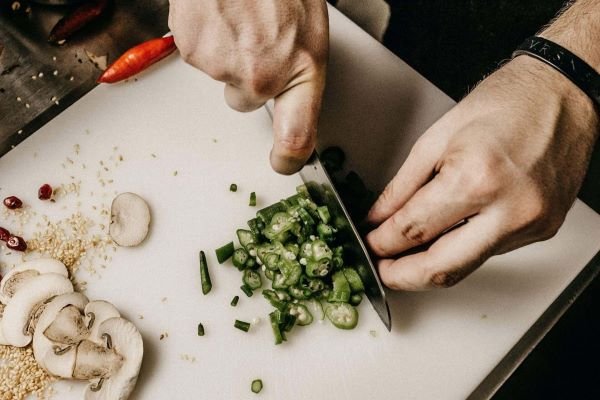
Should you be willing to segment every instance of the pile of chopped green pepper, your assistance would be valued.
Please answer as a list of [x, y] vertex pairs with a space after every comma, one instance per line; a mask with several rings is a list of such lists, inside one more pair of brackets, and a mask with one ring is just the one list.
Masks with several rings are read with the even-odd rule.
[[340, 329], [352, 329], [358, 324], [358, 313], [355, 307], [361, 302], [364, 289], [363, 283], [357, 270], [346, 262], [344, 252], [344, 235], [340, 232], [345, 228], [343, 220], [336, 218], [332, 210], [325, 205], [315, 204], [305, 186], [299, 186], [296, 195], [258, 211], [256, 217], [248, 222], [249, 229], [237, 229], [237, 236], [241, 247], [232, 251], [231, 243], [218, 250], [219, 262], [225, 257], [232, 257], [233, 265], [243, 273], [241, 289], [249, 296], [264, 285], [265, 281], [270, 287], [262, 290], [263, 297], [275, 308], [269, 315], [276, 345], [286, 340], [286, 334], [296, 325], [303, 326], [311, 324], [315, 318], [309, 309], [316, 304], [333, 324]]

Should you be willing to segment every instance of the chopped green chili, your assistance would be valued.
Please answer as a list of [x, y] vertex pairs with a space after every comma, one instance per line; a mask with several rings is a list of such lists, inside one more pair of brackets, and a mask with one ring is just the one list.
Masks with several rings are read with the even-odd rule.
[[365, 288], [359, 274], [355, 269], [351, 268], [344, 268], [343, 273], [349, 284], [351, 289], [352, 293], [357, 293], [364, 292]]
[[343, 272], [339, 271], [334, 273], [332, 280], [333, 282], [333, 290], [330, 295], [328, 301], [331, 302], [343, 302], [345, 303], [349, 301], [351, 293], [350, 285]]
[[341, 329], [353, 329], [357, 325], [358, 321], [358, 313], [355, 308], [351, 304], [345, 303], [328, 303], [325, 309], [325, 313], [328, 319], [337, 327]]
[[252, 270], [248, 269], [247, 268], [244, 272], [243, 277], [243, 283], [252, 290], [258, 289], [262, 286], [262, 282], [260, 274]]
[[249, 202], [249, 206], [256, 206], [257, 202], [256, 198], [256, 194], [255, 192], [251, 192]]
[[212, 284], [205, 255], [204, 251], [200, 251], [199, 256], [201, 285], [203, 294], [205, 295], [209, 293], [212, 288]]
[[234, 253], [234, 244], [233, 242], [229, 242], [221, 247], [215, 250], [215, 251], [219, 264], [222, 264], [230, 258], [231, 258]]
[[258, 394], [263, 388], [263, 383], [261, 379], [255, 379], [257, 380], [253, 380], [251, 384], [251, 391]]
[[198, 325], [197, 332], [198, 336], [204, 336], [205, 334], [205, 332], [204, 327], [202, 323], [199, 323]]
[[249, 258], [249, 253], [243, 248], [238, 248], [233, 252], [232, 261], [234, 266], [241, 270], [243, 270]]
[[240, 287], [240, 288], [247, 296], [248, 297], [252, 297], [253, 294], [253, 290], [245, 284]]
[[275, 344], [277, 345], [281, 344], [284, 340], [279, 324], [278, 317], [279, 313], [278, 311], [274, 311], [269, 314], [271, 325], [273, 332], [275, 340]]
[[234, 327], [241, 330], [245, 332], [248, 332], [250, 328], [251, 324], [247, 322], [238, 320], [235, 320], [234, 325]]
[[[248, 221], [248, 229], [238, 229], [236, 232], [241, 248], [228, 250], [233, 254], [233, 264], [243, 273], [241, 290], [248, 296], [253, 296], [253, 291], [262, 287], [261, 270], [265, 278], [271, 281], [270, 287], [262, 290], [263, 296], [275, 310], [269, 316], [276, 344], [286, 341], [286, 333], [292, 330], [295, 325], [303, 326], [311, 324], [314, 318], [324, 319], [326, 315], [333, 325], [341, 329], [353, 329], [358, 322], [358, 313], [355, 306], [362, 302], [364, 287], [360, 264], [353, 268], [348, 264], [356, 261], [351, 251], [344, 255], [344, 248], [347, 244], [349, 227], [345, 219], [320, 201], [326, 197], [315, 197], [319, 202], [311, 200], [307, 187], [303, 185], [297, 189], [297, 194], [258, 211], [255, 218]], [[236, 327], [243, 330], [249, 329], [250, 324], [236, 320]], [[239, 299], [237, 295], [232, 302], [233, 307]], [[349, 179], [355, 179], [353, 174]]]
[[357, 306], [362, 302], [363, 296], [360, 294], [356, 293], [351, 296], [349, 301], [353, 306]]
[[236, 307], [239, 301], [239, 296], [235, 295], [231, 301], [230, 305], [233, 307]]
[[230, 186], [229, 190], [232, 192], [236, 192], [238, 188], [237, 185], [238, 184], [232, 183]]

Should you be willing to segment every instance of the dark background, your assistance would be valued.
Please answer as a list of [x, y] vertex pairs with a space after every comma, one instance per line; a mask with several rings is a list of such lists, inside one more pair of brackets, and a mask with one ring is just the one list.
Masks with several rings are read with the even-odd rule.
[[[420, 0], [416, 1], [389, 1], [392, 11], [390, 26], [384, 38], [384, 44], [397, 55], [456, 100], [460, 100], [484, 77], [497, 68], [526, 37], [532, 35], [552, 19], [566, 2], [556, 0], [517, 1], [513, 0], [487, 1], [444, 0]], [[600, 280], [596, 278], [533, 352], [495, 396], [494, 400], [515, 399], [600, 399], [600, 366], [598, 362], [600, 355]], [[596, 148], [592, 164], [580, 197], [600, 213], [600, 145]]]

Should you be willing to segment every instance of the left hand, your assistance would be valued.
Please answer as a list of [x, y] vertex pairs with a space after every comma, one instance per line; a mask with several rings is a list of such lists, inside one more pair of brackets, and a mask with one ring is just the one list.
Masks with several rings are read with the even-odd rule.
[[[380, 259], [378, 265], [382, 281], [393, 289], [416, 290], [452, 286], [476, 269], [491, 256], [507, 252], [536, 241], [546, 240], [556, 233], [575, 199], [585, 174], [593, 146], [598, 136], [599, 118], [590, 99], [565, 77], [545, 64], [526, 56], [521, 56], [510, 62], [485, 80], [468, 96], [437, 122], [418, 140], [404, 164], [370, 211], [367, 221], [378, 227], [367, 235], [368, 245]], [[401, 253], [436, 239], [428, 248], [405, 256]], [[466, 224], [450, 229], [463, 220], [467, 220]]]

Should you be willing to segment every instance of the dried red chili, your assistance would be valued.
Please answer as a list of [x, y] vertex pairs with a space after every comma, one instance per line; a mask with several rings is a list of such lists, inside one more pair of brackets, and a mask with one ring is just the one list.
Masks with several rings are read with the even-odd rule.
[[3, 200], [3, 204], [8, 208], [12, 210], [12, 209], [16, 209], [21, 208], [23, 204], [22, 202], [18, 197], [14, 196], [10, 196], [8, 197], [7, 197]]
[[44, 184], [39, 188], [38, 193], [38, 198], [41, 200], [47, 200], [51, 198], [53, 191], [52, 187], [48, 184]]
[[13, 235], [12, 234], [7, 241], [7, 247], [10, 249], [18, 251], [25, 251], [27, 248], [27, 244], [23, 238], [18, 236]]
[[47, 41], [54, 43], [62, 44], [61, 42], [65, 40], [91, 22], [103, 15], [109, 4], [109, 0], [95, 0], [85, 2], [80, 5], [71, 12], [58, 21], [51, 31]]

